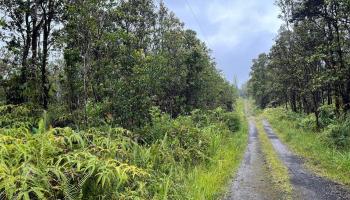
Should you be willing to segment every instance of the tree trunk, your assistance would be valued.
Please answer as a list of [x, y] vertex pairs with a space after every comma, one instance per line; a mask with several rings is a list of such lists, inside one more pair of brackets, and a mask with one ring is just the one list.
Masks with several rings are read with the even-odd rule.
[[295, 112], [297, 112], [296, 99], [295, 91], [292, 91], [291, 94], [290, 102], [292, 111]]
[[350, 80], [348, 80], [345, 86], [345, 90], [342, 95], [343, 105], [344, 112], [349, 112], [350, 110]]
[[329, 85], [327, 91], [327, 95], [328, 103], [327, 101], [328, 105], [331, 105], [333, 103], [332, 98], [332, 93], [331, 88]]
[[[37, 22], [37, 5], [34, 5], [34, 8], [31, 15], [32, 21], [32, 25], [33, 27], [31, 39], [32, 43], [32, 56], [31, 60], [32, 68], [31, 73], [35, 73], [36, 70], [35, 70], [37, 63], [37, 50], [38, 44], [39, 28]], [[36, 74], [31, 74], [31, 76], [34, 76]], [[33, 78], [35, 77], [31, 77], [29, 78]]]
[[48, 21], [49, 22], [45, 22], [44, 28], [43, 41], [43, 52], [42, 56], [41, 73], [41, 79], [42, 97], [42, 105], [44, 109], [47, 109], [48, 107], [49, 86], [48, 85], [47, 70], [46, 72], [48, 53], [48, 39], [50, 30], [50, 22]]
[[[20, 95], [21, 103], [26, 102], [28, 99], [25, 94], [25, 92], [27, 85], [29, 72], [28, 67], [28, 58], [31, 45], [31, 25], [29, 20], [30, 18], [30, 10], [28, 9], [25, 14], [25, 24], [26, 30], [24, 38], [25, 38], [24, 43], [24, 45], [22, 51], [21, 65], [22, 65], [20, 77], [20, 84], [22, 88], [19, 95]], [[30, 1], [28, 0], [27, 0], [27, 6], [29, 9], [30, 5]]]
[[319, 96], [320, 98], [319, 92], [315, 91], [317, 92], [312, 92], [313, 98], [313, 111], [315, 115], [316, 121], [316, 126], [318, 130], [320, 128], [319, 115], [319, 98], [320, 100]]
[[88, 96], [87, 91], [87, 70], [86, 61], [87, 53], [85, 53], [84, 56], [84, 60], [83, 79], [84, 95], [84, 123], [87, 128], [88, 119], [87, 118], [87, 100]]
[[43, 48], [41, 68], [41, 79], [42, 99], [42, 105], [44, 109], [48, 109], [49, 89], [49, 84], [47, 74], [47, 62], [49, 54], [48, 52], [49, 50], [49, 38], [51, 30], [51, 23], [53, 18], [54, 12], [54, 4], [52, 0], [48, 1], [48, 10], [43, 9], [43, 18], [44, 22], [43, 29]]

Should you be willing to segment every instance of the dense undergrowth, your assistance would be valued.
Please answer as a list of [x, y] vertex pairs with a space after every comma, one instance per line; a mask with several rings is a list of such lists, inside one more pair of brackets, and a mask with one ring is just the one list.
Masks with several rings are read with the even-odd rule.
[[[151, 122], [139, 130], [131, 131], [121, 128], [106, 126], [81, 130], [74, 130], [68, 127], [62, 128], [52, 128], [45, 113], [41, 120], [34, 118], [31, 110], [24, 106], [0, 106], [1, 117], [0, 123], [0, 199], [9, 199], [116, 199], [215, 199], [222, 191], [222, 186], [213, 183], [223, 184], [228, 180], [229, 176], [238, 164], [245, 145], [245, 131], [236, 132], [240, 129], [240, 114], [225, 112], [222, 108], [211, 111], [193, 111], [191, 116], [181, 116], [175, 119], [155, 108], [151, 111]], [[211, 188], [204, 188], [196, 183], [203, 182], [207, 183], [213, 181]], [[221, 173], [217, 173], [216, 169], [222, 169]], [[202, 196], [193, 197], [195, 193]], [[244, 124], [242, 130], [247, 129]]]
[[220, 199], [227, 189], [228, 184], [235, 172], [238, 168], [243, 156], [244, 151], [246, 147], [247, 141], [248, 123], [245, 116], [243, 106], [243, 101], [239, 101], [237, 109], [237, 113], [241, 123], [239, 131], [233, 135], [228, 132], [226, 132], [227, 137], [220, 137], [221, 134], [217, 135], [216, 130], [212, 129], [212, 134], [216, 134], [216, 144], [218, 145], [216, 152], [209, 163], [195, 167], [189, 174], [185, 184], [187, 196], [191, 199], [196, 200], [203, 200]]
[[269, 121], [281, 139], [291, 147], [293, 151], [307, 159], [309, 167], [322, 175], [326, 176], [338, 182], [345, 184], [350, 185], [350, 145], [349, 141], [350, 137], [350, 122], [345, 118], [336, 118], [334, 113], [330, 106], [326, 106], [321, 109], [321, 114], [320, 121], [322, 125], [322, 129], [317, 131], [315, 121], [312, 115], [303, 115], [286, 110], [282, 108], [274, 108], [266, 109], [263, 114]]

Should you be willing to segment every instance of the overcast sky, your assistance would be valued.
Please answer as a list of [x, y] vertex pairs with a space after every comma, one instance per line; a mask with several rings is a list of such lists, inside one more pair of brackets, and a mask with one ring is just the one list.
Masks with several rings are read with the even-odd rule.
[[240, 85], [248, 80], [250, 68], [252, 61], [259, 54], [263, 52], [267, 52], [273, 44], [273, 40], [276, 36], [282, 21], [278, 20], [279, 9], [274, 4], [274, 0], [163, 0], [170, 10], [176, 13], [177, 17], [186, 24], [186, 27], [195, 30], [201, 39], [206, 42], [209, 48], [213, 50], [213, 56], [218, 64], [218, 68], [223, 71], [224, 74], [229, 81], [233, 81], [236, 76]]

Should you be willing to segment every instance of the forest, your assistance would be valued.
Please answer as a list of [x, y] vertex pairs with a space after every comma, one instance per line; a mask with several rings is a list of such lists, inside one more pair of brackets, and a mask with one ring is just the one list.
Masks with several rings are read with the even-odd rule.
[[88, 126], [99, 120], [110, 120], [114, 124], [129, 128], [135, 128], [144, 125], [149, 117], [149, 110], [155, 106], [175, 117], [182, 113], [187, 113], [195, 109], [212, 109], [220, 106], [231, 111], [235, 93], [234, 88], [224, 79], [216, 68], [208, 48], [197, 37], [194, 31], [184, 29], [184, 25], [163, 4], [157, 5], [152, 1], [147, 0], [139, 1], [62, 1], [53, 0], [40, 2], [4, 0], [1, 4], [2, 16], [1, 27], [1, 37], [4, 44], [1, 57], [1, 88], [3, 100], [6, 104], [25, 104], [59, 114], [61, 119], [54, 117], [55, 123], [60, 125], [72, 123], [81, 126]]
[[[219, 71], [208, 47], [198, 39], [196, 32], [185, 28], [183, 23], [161, 2], [150, 0], [39, 0], [1, 0], [0, 6], [0, 199], [161, 199], [206, 199], [218, 196], [237, 164], [245, 143], [244, 126], [240, 126], [242, 119], [239, 110], [237, 86], [230, 84]], [[212, 175], [208, 173], [221, 168], [223, 173]], [[206, 184], [217, 181], [216, 185]]]
[[281, 28], [273, 46], [268, 53], [264, 53], [258, 56], [253, 62], [251, 77], [248, 84], [248, 90], [261, 108], [265, 108], [269, 106], [283, 106], [297, 113], [314, 114], [315, 121], [317, 128], [323, 128], [327, 126], [327, 121], [343, 117], [350, 111], [350, 15], [350, 6], [349, 1], [345, 0], [334, 1], [312, 0], [295, 1], [289, 0], [282, 0], [277, 2], [282, 11], [281, 18], [285, 23]]

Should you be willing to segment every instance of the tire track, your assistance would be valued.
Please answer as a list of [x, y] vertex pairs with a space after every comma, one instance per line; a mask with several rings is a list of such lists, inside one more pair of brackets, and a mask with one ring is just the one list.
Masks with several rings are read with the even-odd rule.
[[280, 140], [273, 131], [270, 125], [267, 120], [263, 120], [264, 129], [280, 158], [287, 167], [289, 171], [290, 177], [291, 182], [293, 187], [293, 199], [304, 200], [350, 200], [350, 192], [341, 185], [334, 182], [326, 179], [317, 175], [306, 169], [303, 165], [303, 160], [297, 156], [292, 153]]
[[233, 182], [229, 192], [224, 199], [229, 200], [261, 200], [282, 199], [282, 194], [279, 194], [273, 186], [270, 177], [268, 169], [266, 165], [264, 156], [261, 150], [260, 143], [257, 130], [253, 120], [249, 120], [249, 136], [247, 149], [245, 153], [243, 161], [238, 171], [235, 179]]

